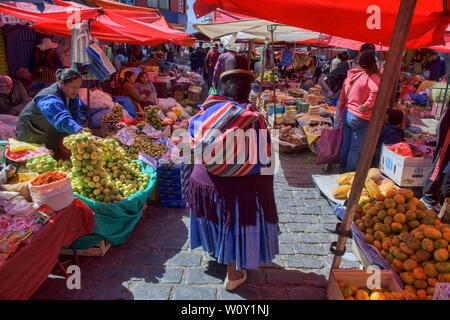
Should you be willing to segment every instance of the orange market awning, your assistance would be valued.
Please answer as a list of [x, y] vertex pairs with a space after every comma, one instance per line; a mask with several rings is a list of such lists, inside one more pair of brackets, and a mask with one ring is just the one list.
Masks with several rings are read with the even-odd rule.
[[[218, 8], [286, 25], [302, 28], [348, 39], [389, 46], [400, 4], [400, 0], [284, 0], [277, 1], [267, 0], [249, 1], [235, 0], [195, 0], [194, 9], [198, 18]], [[449, 24], [449, 17], [443, 14], [444, 9], [449, 9], [450, 2], [439, 0], [417, 0], [417, 3], [406, 43], [406, 48], [417, 48], [444, 44], [445, 42], [443, 34]], [[446, 8], [443, 7], [443, 3], [447, 3]]]

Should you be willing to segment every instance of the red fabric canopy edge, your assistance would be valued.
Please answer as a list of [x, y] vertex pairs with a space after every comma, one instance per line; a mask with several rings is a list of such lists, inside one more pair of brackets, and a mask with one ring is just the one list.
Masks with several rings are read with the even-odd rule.
[[[218, 8], [233, 12], [288, 25], [302, 28], [348, 39], [389, 46], [395, 22], [397, 17], [400, 0], [282, 0], [278, 1], [268, 0], [249, 1], [235, 0], [195, 0], [193, 8], [198, 18]], [[445, 41], [443, 35], [449, 24], [449, 17], [443, 15], [443, 0], [418, 0], [406, 45], [406, 48], [416, 48], [439, 45], [443, 45]], [[368, 29], [367, 24], [374, 12], [369, 10], [375, 6], [380, 10], [380, 29]], [[447, 10], [450, 6], [450, 1], [447, 5]]]

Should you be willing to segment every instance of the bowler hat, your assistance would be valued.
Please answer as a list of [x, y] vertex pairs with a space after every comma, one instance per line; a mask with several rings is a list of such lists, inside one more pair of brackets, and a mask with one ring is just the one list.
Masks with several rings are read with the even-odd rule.
[[255, 74], [249, 71], [247, 58], [243, 56], [230, 56], [225, 62], [225, 71], [221, 74], [220, 78], [223, 82], [224, 81], [230, 76], [236, 74], [240, 74], [248, 76], [252, 80], [256, 78]]

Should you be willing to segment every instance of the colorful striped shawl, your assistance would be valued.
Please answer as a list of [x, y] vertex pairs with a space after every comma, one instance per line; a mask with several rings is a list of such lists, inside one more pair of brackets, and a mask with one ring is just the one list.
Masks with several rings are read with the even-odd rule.
[[202, 110], [190, 120], [189, 129], [191, 140], [191, 146], [197, 158], [201, 156], [201, 162], [209, 172], [215, 175], [225, 177], [234, 177], [251, 175], [260, 173], [261, 169], [270, 166], [271, 145], [270, 136], [264, 119], [255, 106], [249, 105], [240, 105], [225, 97], [217, 95], [210, 95], [201, 106]]

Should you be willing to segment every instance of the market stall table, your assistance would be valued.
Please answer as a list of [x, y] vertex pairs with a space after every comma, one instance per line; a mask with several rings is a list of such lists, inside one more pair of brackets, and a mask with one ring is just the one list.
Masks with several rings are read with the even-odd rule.
[[29, 244], [21, 248], [2, 265], [0, 267], [0, 300], [25, 300], [32, 296], [47, 278], [54, 267], [57, 263], [61, 247], [69, 245], [81, 236], [92, 233], [94, 225], [94, 212], [90, 209], [76, 197], [70, 206], [57, 212], [55, 216], [47, 223]]

